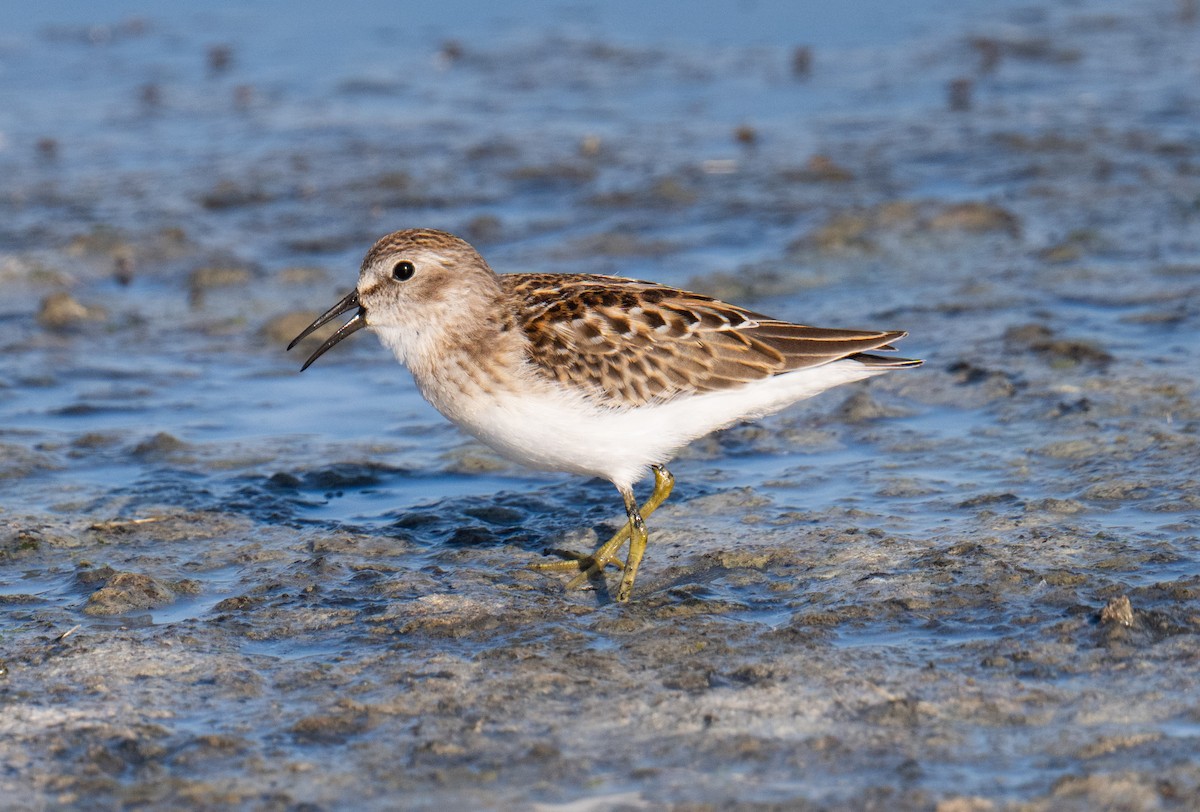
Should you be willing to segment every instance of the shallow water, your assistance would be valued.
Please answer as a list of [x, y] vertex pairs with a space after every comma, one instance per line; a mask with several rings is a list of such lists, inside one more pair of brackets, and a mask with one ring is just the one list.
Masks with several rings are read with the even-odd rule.
[[[1200, 29], [1194, 2], [1070, 3], [703, 3], [686, 7], [544, 2], [500, 11], [475, 3], [351, 3], [270, 3], [171, 9], [134, 2], [0, 5], [0, 472], [0, 789], [12, 808], [151, 806], [218, 808], [667, 808], [994, 809], [1192, 808], [1198, 803], [1200, 516], [1195, 330], [1200, 314]], [[556, 549], [588, 549], [616, 528], [622, 511], [610, 484], [515, 468], [450, 428], [371, 336], [354, 336], [303, 374], [285, 343], [351, 286], [362, 252], [383, 232], [423, 224], [468, 237], [497, 269], [611, 272], [685, 286], [806, 323], [908, 329], [902, 353], [928, 362], [696, 442], [673, 463], [677, 492], [650, 520], [652, 540], [631, 604], [615, 605], [605, 582], [579, 592], [524, 567]]]

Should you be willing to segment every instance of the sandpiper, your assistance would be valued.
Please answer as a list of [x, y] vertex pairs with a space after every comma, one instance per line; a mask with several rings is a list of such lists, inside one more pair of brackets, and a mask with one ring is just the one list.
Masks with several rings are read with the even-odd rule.
[[[623, 571], [616, 600], [628, 601], [648, 539], [645, 520], [669, 495], [675, 482], [665, 466], [677, 450], [694, 439], [737, 422], [761, 417], [832, 387], [900, 368], [919, 366], [923, 361], [871, 354], [889, 350], [906, 332], [817, 328], [782, 321], [702, 295], [644, 281], [601, 275], [534, 273], [496, 274], [472, 246], [451, 234], [431, 229], [408, 229], [379, 238], [363, 259], [357, 287], [300, 333], [287, 349], [336, 317], [352, 310], [355, 314], [310, 355], [302, 370], [347, 336], [369, 326], [410, 371], [422, 395], [449, 420], [511, 460], [536, 468], [599, 477], [612, 481], [624, 500], [628, 523], [593, 553], [534, 567], [577, 572], [567, 588], [583, 585], [613, 564]], [[656, 485], [647, 502], [638, 507], [632, 485], [653, 470]], [[629, 549], [623, 561], [618, 555], [627, 540]]]

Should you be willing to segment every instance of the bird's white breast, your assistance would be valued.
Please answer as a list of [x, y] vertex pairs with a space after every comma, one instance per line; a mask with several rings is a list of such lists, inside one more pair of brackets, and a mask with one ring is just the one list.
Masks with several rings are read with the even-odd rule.
[[829, 388], [886, 371], [847, 359], [755, 381], [737, 389], [677, 397], [671, 401], [634, 407], [606, 407], [580, 393], [537, 375], [521, 374], [481, 380], [479, 372], [443, 366], [434, 374], [412, 370], [422, 394], [447, 418], [507, 458], [530, 467], [605, 478], [624, 489], [645, 475], [650, 465], [669, 461], [677, 450], [694, 439], [737, 422], [767, 415]]

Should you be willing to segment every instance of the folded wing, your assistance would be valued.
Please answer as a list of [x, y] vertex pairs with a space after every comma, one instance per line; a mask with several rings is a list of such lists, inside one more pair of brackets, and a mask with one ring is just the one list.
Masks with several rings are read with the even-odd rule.
[[636, 280], [586, 275], [514, 274], [499, 277], [513, 295], [517, 325], [529, 337], [529, 360], [540, 373], [604, 402], [626, 407], [668, 401], [682, 395], [730, 389], [767, 377], [847, 358], [877, 366], [913, 366], [921, 362], [859, 354], [894, 349], [889, 343], [905, 336], [904, 332], [827, 329], [787, 323], [701, 295]]

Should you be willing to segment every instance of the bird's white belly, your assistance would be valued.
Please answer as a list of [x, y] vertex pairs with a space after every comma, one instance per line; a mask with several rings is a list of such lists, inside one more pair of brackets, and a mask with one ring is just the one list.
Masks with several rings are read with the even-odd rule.
[[527, 391], [504, 390], [475, 400], [468, 409], [443, 409], [434, 398], [430, 398], [449, 419], [506, 457], [527, 466], [605, 478], [625, 488], [645, 475], [650, 465], [667, 462], [677, 450], [694, 439], [742, 420], [764, 416], [836, 385], [858, 380], [887, 370], [844, 360], [753, 382], [741, 388], [681, 397], [669, 402], [630, 408], [603, 408], [573, 392], [556, 387]]

